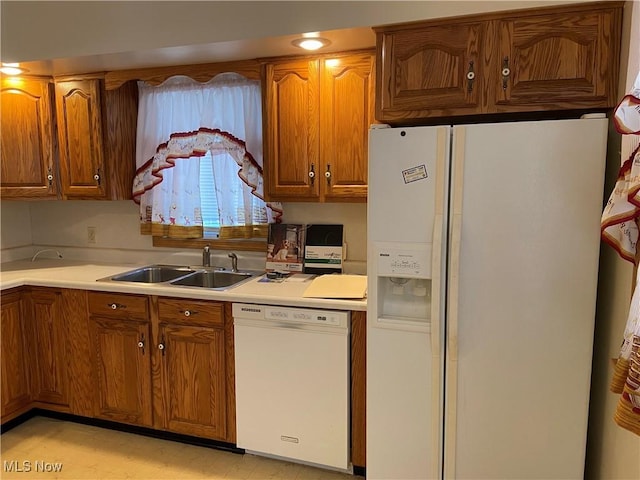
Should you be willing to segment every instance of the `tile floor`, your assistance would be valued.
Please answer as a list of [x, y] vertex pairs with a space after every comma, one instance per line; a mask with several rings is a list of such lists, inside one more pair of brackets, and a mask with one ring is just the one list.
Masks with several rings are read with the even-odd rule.
[[[356, 477], [346, 474], [247, 454], [243, 455], [207, 448], [158, 439], [42, 417], [35, 417], [0, 436], [0, 479], [70, 479], [77, 480], [120, 479], [179, 480], [183, 479], [294, 480], [362, 480], [362, 477]], [[31, 471], [27, 472], [24, 462], [31, 462]], [[49, 469], [48, 473], [35, 471], [37, 466], [41, 469]], [[56, 473], [56, 464], [61, 464], [62, 468]], [[18, 471], [14, 460], [23, 471]], [[14, 471], [9, 471], [12, 464]]]

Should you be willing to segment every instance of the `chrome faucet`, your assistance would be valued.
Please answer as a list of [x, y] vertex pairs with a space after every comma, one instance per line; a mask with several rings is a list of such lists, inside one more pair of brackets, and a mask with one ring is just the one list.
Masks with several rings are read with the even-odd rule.
[[34, 262], [38, 256], [42, 253], [47, 252], [55, 252], [57, 256], [57, 258], [62, 259], [63, 257], [63, 255], [58, 251], [54, 249], [44, 249], [37, 251], [31, 259], [31, 262]]
[[232, 268], [232, 272], [238, 272], [237, 264], [237, 260], [238, 260], [237, 256], [235, 253], [231, 253], [227, 255], [231, 260]]
[[203, 248], [202, 257], [202, 265], [207, 267], [210, 266], [210, 247], [211, 246], [207, 245]]

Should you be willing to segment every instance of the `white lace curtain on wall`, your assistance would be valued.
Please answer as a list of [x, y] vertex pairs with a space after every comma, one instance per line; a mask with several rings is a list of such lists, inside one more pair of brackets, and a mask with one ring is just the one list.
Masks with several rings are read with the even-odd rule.
[[156, 88], [139, 81], [139, 102], [136, 156], [137, 170], [133, 186], [133, 200], [140, 204], [141, 233], [178, 238], [199, 238], [203, 236], [203, 221], [200, 184], [200, 159], [210, 154], [220, 222], [220, 237], [239, 237], [265, 236], [266, 224], [278, 221], [281, 214], [281, 206], [277, 203], [265, 204], [263, 194], [262, 124], [260, 83], [232, 73], [224, 73], [207, 83], [199, 83], [187, 77], [173, 77]]

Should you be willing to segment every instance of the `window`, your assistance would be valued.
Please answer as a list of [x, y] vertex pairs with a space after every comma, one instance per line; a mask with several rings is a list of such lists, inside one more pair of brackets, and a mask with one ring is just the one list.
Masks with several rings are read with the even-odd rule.
[[[218, 238], [221, 225], [220, 216], [220, 209], [216, 192], [213, 165], [213, 157], [209, 151], [200, 159], [200, 189], [202, 216], [205, 238]], [[233, 192], [228, 198], [232, 203], [231, 209], [237, 216], [237, 225], [246, 225], [247, 220], [244, 207], [245, 202], [250, 202], [251, 220], [260, 224], [268, 224], [265, 203], [260, 199], [251, 197], [251, 188], [236, 176]], [[221, 161], [233, 162], [233, 159], [229, 157]], [[219, 183], [221, 178], [216, 177]]]
[[218, 238], [244, 238], [265, 237], [268, 224], [278, 220], [281, 214], [280, 204], [267, 204], [263, 201], [261, 100], [259, 83], [236, 74], [223, 74], [206, 83], [200, 83], [185, 77], [173, 77], [156, 88], [139, 82], [140, 93], [137, 140], [137, 170], [133, 188], [134, 200], [140, 204], [141, 231], [157, 237], [185, 239]]

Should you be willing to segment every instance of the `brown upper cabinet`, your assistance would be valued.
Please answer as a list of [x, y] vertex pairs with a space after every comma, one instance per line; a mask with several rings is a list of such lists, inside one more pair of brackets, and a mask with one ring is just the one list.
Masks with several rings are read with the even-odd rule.
[[137, 112], [137, 88], [134, 82], [128, 82], [117, 89], [105, 91], [101, 76], [88, 76], [75, 78], [41, 78], [33, 77], [17, 78], [3, 77], [1, 95], [1, 120], [2, 180], [0, 191], [3, 198], [28, 199], [34, 198], [93, 199], [106, 199], [119, 200], [130, 199], [133, 177], [135, 173], [135, 147]]
[[571, 6], [550, 7], [385, 26], [374, 28], [377, 36], [377, 60], [376, 119], [390, 123], [414, 122], [429, 118], [496, 113], [593, 109], [605, 109], [615, 107], [619, 59], [622, 11], [623, 2], [597, 2]]
[[131, 199], [132, 182], [135, 171], [135, 146], [137, 111], [137, 89], [132, 81], [116, 90], [105, 91], [102, 78], [56, 79], [56, 108], [63, 198], [73, 199], [88, 198], [104, 199]]
[[60, 157], [60, 166], [63, 191], [66, 197], [102, 197], [106, 196], [105, 183], [107, 178], [103, 154], [104, 148], [102, 126], [102, 115], [101, 96], [99, 80], [81, 80], [77, 81], [57, 81], [55, 87], [55, 93]]
[[17, 78], [3, 76], [1, 80], [0, 107], [2, 113], [0, 117], [1, 173], [0, 193], [2, 197], [41, 198], [56, 197], [58, 193], [57, 167], [55, 149], [55, 137], [53, 107], [53, 87], [51, 79], [34, 77]]
[[374, 121], [374, 51], [363, 51], [311, 57], [272, 59], [264, 66], [264, 158], [265, 192], [268, 200], [299, 201], [366, 201], [367, 189], [367, 172], [368, 128]]

